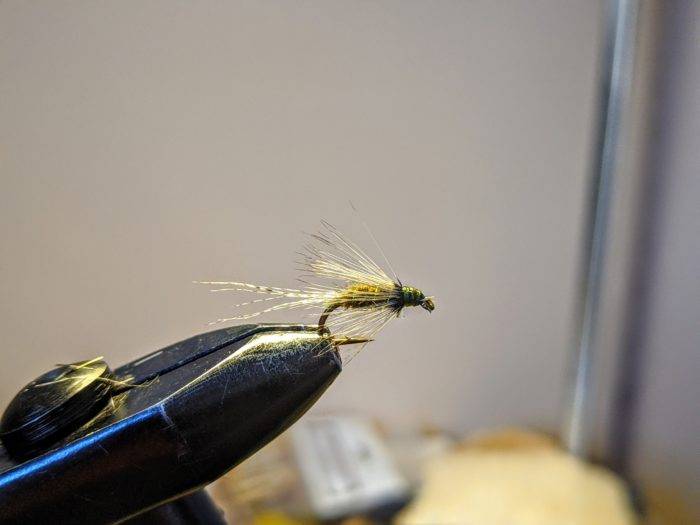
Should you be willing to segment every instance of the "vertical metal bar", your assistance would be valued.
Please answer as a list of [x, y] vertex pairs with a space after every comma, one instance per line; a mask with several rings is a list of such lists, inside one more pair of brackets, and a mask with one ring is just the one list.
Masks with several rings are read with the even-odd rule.
[[590, 431], [589, 426], [593, 363], [598, 323], [599, 304], [608, 226], [608, 219], [613, 183], [620, 147], [620, 136], [623, 113], [629, 94], [634, 53], [638, 0], [609, 0], [601, 71], [600, 75], [597, 141], [592, 164], [590, 203], [584, 239], [585, 244], [580, 279], [575, 344], [572, 355], [571, 367], [572, 373], [562, 438], [568, 450], [576, 455], [585, 456], [589, 451]]
[[682, 76], [688, 66], [683, 61], [685, 35], [691, 35], [696, 21], [691, 12], [697, 7], [690, 2], [665, 2], [661, 1], [647, 3], [651, 15], [644, 31], [639, 33], [640, 45], [650, 50], [648, 59], [654, 66], [644, 79], [650, 87], [642, 106], [647, 113], [647, 128], [641, 141], [639, 198], [635, 205], [628, 281], [626, 285], [626, 299], [616, 376], [615, 390], [609, 416], [606, 464], [627, 479], [631, 476], [635, 449], [639, 439], [640, 398], [643, 391], [649, 358], [649, 327], [653, 306], [653, 285], [659, 263], [669, 180], [667, 171], [673, 152], [675, 126], [669, 124], [669, 116], [677, 110], [677, 91], [683, 88]]

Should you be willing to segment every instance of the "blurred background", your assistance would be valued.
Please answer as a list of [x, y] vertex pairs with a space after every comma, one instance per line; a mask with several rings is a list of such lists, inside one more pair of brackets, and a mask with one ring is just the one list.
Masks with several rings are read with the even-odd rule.
[[[292, 2], [0, 2], [0, 331], [1, 335], [0, 404], [5, 405], [23, 384], [54, 364], [103, 355], [114, 366], [209, 328], [207, 322], [231, 314], [232, 297], [209, 293], [192, 280], [239, 280], [292, 287], [295, 283], [294, 253], [324, 217], [376, 255], [348, 201], [354, 201], [402, 279], [437, 297], [433, 316], [412, 312], [390, 326], [353, 361], [313, 410], [315, 415], [342, 414], [382, 423], [382, 432], [393, 435], [429, 431], [458, 440], [484, 428], [524, 427], [557, 436], [565, 413], [590, 174], [594, 149], [605, 8], [602, 1]], [[632, 426], [624, 446], [625, 474], [646, 490], [700, 514], [700, 413], [700, 275], [700, 159], [696, 142], [700, 131], [700, 3], [648, 1], [639, 9], [634, 72], [612, 202], [594, 372], [595, 396], [589, 436], [590, 456], [610, 465], [620, 453], [614, 426], [621, 417]], [[619, 387], [632, 348], [636, 396], [621, 416]], [[268, 320], [298, 321], [294, 312]]]

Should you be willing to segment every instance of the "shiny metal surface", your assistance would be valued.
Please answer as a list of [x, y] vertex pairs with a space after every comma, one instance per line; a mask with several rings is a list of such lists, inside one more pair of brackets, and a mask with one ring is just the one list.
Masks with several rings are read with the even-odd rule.
[[584, 246], [580, 277], [575, 339], [570, 362], [570, 382], [562, 438], [568, 450], [579, 456], [585, 456], [589, 453], [591, 399], [593, 394], [592, 374], [599, 317], [599, 303], [606, 248], [609, 210], [613, 185], [621, 148], [621, 136], [624, 120], [624, 112], [629, 96], [632, 68], [635, 55], [635, 39], [639, 2], [635, 0], [609, 0], [600, 81], [598, 126], [590, 182], [590, 203], [584, 239]]

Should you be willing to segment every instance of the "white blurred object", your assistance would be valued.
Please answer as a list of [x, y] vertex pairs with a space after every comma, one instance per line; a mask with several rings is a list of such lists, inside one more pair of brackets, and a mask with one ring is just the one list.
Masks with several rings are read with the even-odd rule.
[[394, 465], [385, 446], [370, 422], [366, 420], [352, 417], [316, 417], [300, 422], [292, 432], [293, 447], [312, 508], [317, 517], [324, 519], [332, 519], [363, 512], [408, 498], [409, 486]]

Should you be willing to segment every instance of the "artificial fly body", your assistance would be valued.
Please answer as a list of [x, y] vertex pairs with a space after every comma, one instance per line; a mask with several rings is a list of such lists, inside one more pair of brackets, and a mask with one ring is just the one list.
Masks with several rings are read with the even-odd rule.
[[[319, 335], [332, 337], [334, 345], [353, 345], [357, 350], [344, 353], [343, 361], [350, 360], [392, 319], [399, 316], [403, 308], [420, 306], [431, 313], [435, 307], [434, 301], [417, 288], [402, 285], [371, 232], [367, 230], [394, 277], [391, 277], [358, 246], [344, 237], [333, 225], [323, 221], [320, 233], [310, 235], [311, 242], [306, 245], [300, 255], [300, 279], [306, 286], [300, 289], [271, 287], [239, 282], [217, 281], [195, 281], [195, 283], [215, 286], [212, 292], [233, 291], [261, 294], [267, 296], [233, 306], [241, 309], [274, 302], [272, 306], [254, 312], [217, 320], [209, 324], [249, 319], [268, 313], [291, 309], [314, 310], [319, 315], [318, 328]], [[57, 365], [63, 371], [51, 380], [32, 385], [36, 387], [46, 387], [64, 382], [74, 386], [97, 380], [117, 389], [127, 389], [144, 385], [131, 383], [131, 379], [119, 380], [104, 371], [109, 369], [101, 356], [77, 363]]]
[[212, 281], [194, 281], [198, 283], [216, 286], [213, 292], [231, 291], [255, 293], [268, 296], [234, 306], [240, 308], [267, 302], [280, 301], [273, 305], [255, 312], [217, 320], [210, 324], [253, 318], [266, 313], [290, 309], [317, 309], [320, 313], [318, 324], [319, 333], [326, 335], [331, 334], [338, 344], [367, 343], [392, 319], [398, 316], [405, 307], [419, 306], [431, 313], [435, 307], [434, 301], [417, 288], [404, 286], [392, 269], [393, 279], [358, 246], [344, 237], [334, 226], [322, 220], [322, 229], [319, 233], [310, 235], [311, 241], [301, 253], [300, 268], [302, 275], [299, 280], [307, 286], [300, 289], [282, 288], [256, 285], [242, 282]]

